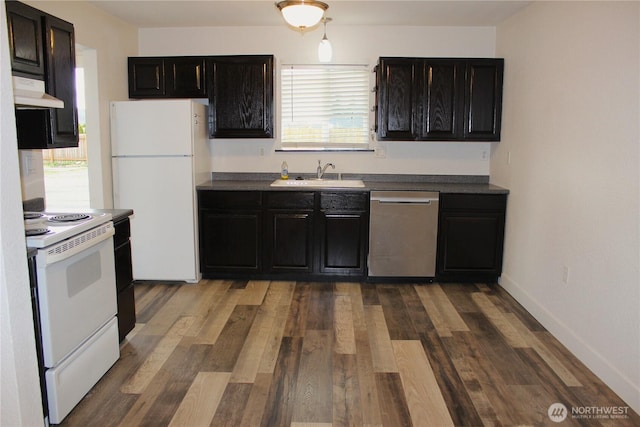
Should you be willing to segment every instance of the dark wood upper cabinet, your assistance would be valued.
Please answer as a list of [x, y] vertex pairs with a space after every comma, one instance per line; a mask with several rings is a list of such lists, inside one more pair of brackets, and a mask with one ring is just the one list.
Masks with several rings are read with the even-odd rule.
[[212, 57], [210, 61], [208, 82], [209, 104], [209, 138], [273, 138], [273, 56], [229, 56], [227, 57]]
[[166, 97], [164, 58], [128, 57], [128, 63], [129, 97], [134, 98]]
[[380, 58], [377, 70], [377, 135], [379, 140], [474, 140], [493, 141], [500, 139], [503, 63], [503, 59], [407, 58]]
[[64, 109], [49, 109], [50, 115], [52, 135], [52, 145], [56, 147], [73, 147], [78, 145], [79, 137], [75, 71], [76, 66], [75, 59], [75, 47], [74, 28], [72, 24], [55, 17], [47, 15], [45, 19], [46, 43], [46, 66], [47, 70], [45, 84], [47, 92], [64, 102]]
[[422, 87], [420, 99], [421, 123], [420, 139], [453, 140], [461, 139], [461, 125], [464, 90], [464, 64], [460, 61], [434, 60], [425, 62], [421, 69], [421, 77]]
[[14, 73], [19, 74], [26, 73], [30, 75], [44, 76], [45, 71], [44, 64], [42, 25], [42, 12], [32, 7], [16, 1], [6, 1], [6, 7], [8, 28], [9, 44], [12, 67]]
[[416, 125], [416, 120], [418, 116], [417, 104], [419, 84], [417, 80], [419, 72], [417, 69], [419, 65], [415, 60], [404, 58], [391, 58], [387, 59], [381, 58], [379, 65], [377, 78], [378, 98], [377, 114], [378, 139], [383, 140], [413, 140], [418, 138], [418, 129]]
[[129, 87], [129, 98], [208, 98], [209, 103], [208, 114], [209, 138], [272, 138], [274, 134], [274, 101], [273, 88], [274, 72], [273, 67], [274, 59], [272, 55], [240, 55], [234, 56], [180, 57], [128, 57]]
[[504, 59], [470, 60], [466, 65], [466, 77], [464, 111], [464, 138], [468, 140], [500, 140], [504, 62]]
[[206, 83], [206, 57], [128, 57], [129, 93], [129, 98], [207, 98]]
[[206, 83], [206, 59], [203, 57], [177, 57], [165, 59], [166, 86], [168, 95], [173, 97], [188, 98], [207, 98]]
[[42, 149], [72, 147], [77, 147], [79, 139], [78, 118], [75, 79], [75, 43], [74, 28], [72, 24], [19, 2], [9, 1], [6, 4], [13, 74], [45, 81], [46, 92], [64, 102], [64, 108], [34, 109], [15, 110], [18, 145], [19, 149]]

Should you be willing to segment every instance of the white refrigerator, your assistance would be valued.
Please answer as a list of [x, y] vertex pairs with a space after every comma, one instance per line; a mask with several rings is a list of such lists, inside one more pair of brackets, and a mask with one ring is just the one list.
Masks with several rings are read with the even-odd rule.
[[196, 186], [210, 179], [211, 164], [206, 121], [206, 106], [191, 100], [140, 100], [140, 101], [111, 102], [111, 140], [114, 208], [133, 209], [134, 213], [131, 219], [131, 238], [133, 273], [134, 280], [184, 281], [194, 283], [201, 278], [199, 266]]

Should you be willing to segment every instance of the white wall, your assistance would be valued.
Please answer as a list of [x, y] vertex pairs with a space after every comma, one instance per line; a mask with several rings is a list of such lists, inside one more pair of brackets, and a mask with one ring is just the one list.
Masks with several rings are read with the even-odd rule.
[[43, 415], [40, 394], [26, 255], [23, 225], [15, 122], [5, 7], [4, 0], [0, 4], [0, 158], [1, 168], [0, 191], [0, 341], [1, 345], [0, 360], [0, 426], [32, 426], [43, 425]]
[[[5, 8], [4, 0], [0, 4], [0, 46], [1, 50], [0, 71], [0, 162], [2, 175], [0, 181], [0, 306], [1, 374], [0, 426], [30, 426], [43, 425], [36, 357], [22, 215], [21, 179], [15, 129]], [[111, 180], [109, 132], [109, 101], [113, 99], [127, 99], [127, 87], [126, 56], [137, 54], [137, 30], [83, 2], [27, 2], [33, 6], [74, 23], [76, 31], [76, 41], [97, 50], [99, 69], [99, 110], [94, 128], [101, 129], [95, 140], [94, 154], [90, 159], [97, 174], [97, 185], [93, 186], [92, 207], [111, 207]], [[41, 161], [42, 155], [37, 151], [32, 151], [34, 174], [25, 180], [25, 198], [44, 196], [44, 184]]]
[[[491, 181], [511, 189], [508, 206], [504, 271], [501, 284], [576, 355], [636, 410], [640, 411], [640, 128], [639, 96], [640, 92], [640, 2], [536, 2], [497, 27], [497, 55], [505, 58], [505, 76], [502, 142], [496, 145], [491, 158]], [[562, 283], [565, 265], [569, 270], [567, 283]]]
[[[90, 166], [89, 174], [92, 208], [112, 208], [112, 200], [109, 117], [110, 111], [109, 102], [113, 100], [128, 100], [127, 77], [127, 57], [137, 55], [137, 29], [110, 15], [86, 2], [68, 1], [35, 1], [27, 0], [25, 3], [65, 20], [74, 24], [76, 43], [81, 45], [90, 52], [89, 65], [94, 64], [97, 69], [97, 99], [87, 99], [87, 103], [92, 109], [87, 111], [88, 153]], [[93, 81], [91, 76], [87, 76], [88, 81]], [[95, 93], [91, 90], [86, 97]], [[34, 178], [37, 182], [37, 174]]]
[[[386, 158], [378, 158], [372, 153], [275, 153], [278, 144], [277, 135], [275, 140], [211, 140], [212, 167], [215, 172], [279, 172], [281, 162], [286, 159], [291, 173], [315, 171], [318, 159], [335, 163], [337, 172], [431, 174], [456, 174], [489, 175], [489, 160], [482, 152], [488, 153], [491, 148], [490, 143], [422, 142], [399, 142], [371, 143], [385, 148]], [[334, 63], [368, 64], [373, 68], [379, 56], [470, 57], [495, 57], [495, 27], [345, 27], [331, 23], [327, 28], [327, 35], [334, 48]], [[298, 64], [317, 63], [317, 46], [322, 36], [321, 28], [302, 35], [284, 26], [274, 27], [249, 27], [155, 28], [139, 30], [139, 52], [140, 56], [186, 55], [275, 54], [277, 75], [280, 64]], [[276, 76], [276, 135], [278, 134], [279, 100], [278, 92], [279, 84]], [[372, 73], [371, 88], [375, 85]]]

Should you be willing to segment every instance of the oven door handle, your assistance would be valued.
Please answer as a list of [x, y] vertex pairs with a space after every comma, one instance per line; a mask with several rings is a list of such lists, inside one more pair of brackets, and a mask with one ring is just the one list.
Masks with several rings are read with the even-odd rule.
[[108, 222], [58, 243], [38, 250], [36, 260], [38, 267], [52, 264], [69, 258], [110, 238], [116, 233], [112, 222]]

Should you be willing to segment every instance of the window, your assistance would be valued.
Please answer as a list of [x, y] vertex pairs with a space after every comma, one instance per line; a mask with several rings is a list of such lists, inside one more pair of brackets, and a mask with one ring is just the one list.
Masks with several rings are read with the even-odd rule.
[[349, 150], [368, 149], [369, 121], [369, 72], [367, 66], [339, 65], [282, 65], [281, 70], [281, 137], [282, 149], [315, 150]]

